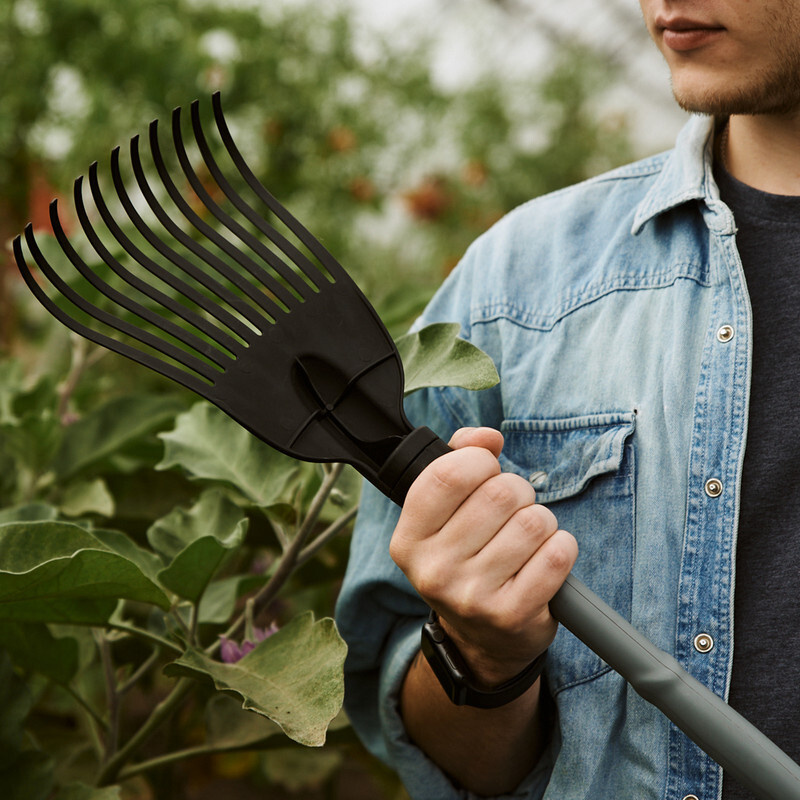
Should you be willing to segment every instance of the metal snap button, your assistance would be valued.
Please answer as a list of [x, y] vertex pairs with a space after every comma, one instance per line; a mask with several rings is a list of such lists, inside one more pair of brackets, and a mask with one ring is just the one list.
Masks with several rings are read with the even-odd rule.
[[543, 484], [547, 477], [547, 473], [543, 471], [534, 471], [529, 477], [529, 481], [534, 489], [539, 488]]
[[721, 326], [717, 332], [717, 338], [719, 342], [725, 343], [729, 342], [734, 336], [735, 331], [733, 327], [728, 324]]
[[689, 794], [684, 797], [683, 800], [700, 800], [697, 796], [693, 794]]
[[706, 494], [710, 497], [715, 498], [721, 495], [723, 488], [721, 481], [715, 478], [707, 480], [704, 487]]
[[714, 646], [714, 640], [708, 633], [701, 633], [696, 636], [693, 643], [696, 650], [700, 653], [704, 654], [710, 652]]

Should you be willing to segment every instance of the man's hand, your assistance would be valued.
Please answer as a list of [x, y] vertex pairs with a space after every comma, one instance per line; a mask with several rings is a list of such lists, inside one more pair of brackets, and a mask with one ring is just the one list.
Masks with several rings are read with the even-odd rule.
[[548, 603], [566, 578], [577, 556], [577, 543], [570, 534], [559, 529], [553, 513], [535, 502], [535, 491], [525, 479], [511, 473], [502, 473], [497, 459], [503, 444], [502, 434], [490, 428], [460, 429], [449, 442], [454, 451], [439, 458], [422, 473], [410, 489], [390, 546], [391, 555], [425, 601], [439, 613], [442, 624], [464, 657], [477, 680], [489, 688], [511, 678], [548, 647], [558, 626], [548, 611]]

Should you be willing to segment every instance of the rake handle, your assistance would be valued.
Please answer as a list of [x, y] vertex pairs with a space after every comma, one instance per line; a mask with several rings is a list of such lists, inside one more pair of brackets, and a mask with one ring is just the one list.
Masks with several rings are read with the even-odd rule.
[[[639, 695], [656, 707], [729, 774], [750, 790], [761, 800], [800, 800], [800, 767], [769, 739], [715, 694], [694, 678], [671, 656], [658, 648], [571, 573], [550, 602], [550, 610], [554, 618], [571, 632], [625, 679]], [[389, 487], [383, 491], [401, 506], [414, 480], [431, 462], [452, 449], [427, 428], [421, 427], [408, 434], [400, 443], [379, 473], [379, 478]]]

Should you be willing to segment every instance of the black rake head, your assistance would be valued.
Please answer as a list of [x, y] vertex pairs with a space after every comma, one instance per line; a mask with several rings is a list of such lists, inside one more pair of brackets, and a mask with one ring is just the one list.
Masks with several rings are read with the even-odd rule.
[[[68, 328], [173, 380], [203, 396], [269, 445], [301, 460], [349, 462], [388, 494], [395, 480], [383, 468], [412, 430], [402, 410], [403, 371], [394, 343], [371, 305], [335, 258], [260, 184], [233, 140], [217, 93], [211, 98], [216, 133], [212, 145], [203, 128], [199, 101], [190, 106], [191, 141], [184, 138], [181, 108], [172, 111], [171, 150], [161, 150], [157, 119], [148, 127], [149, 158], [145, 166], [138, 136], [131, 138], [129, 152], [132, 193], [126, 187], [119, 147], [112, 152], [109, 164], [113, 204], [104, 197], [96, 161], [88, 171], [88, 192], [82, 175], [74, 183], [73, 202], [84, 239], [81, 246], [71, 243], [55, 200], [50, 205], [50, 223], [63, 256], [57, 271], [40, 248], [30, 224], [13, 242], [14, 255], [25, 282], [44, 307]], [[23, 242], [38, 270], [35, 275], [25, 258]], [[213, 150], [223, 155], [230, 179], [221, 167]], [[172, 173], [180, 175], [183, 191]]]

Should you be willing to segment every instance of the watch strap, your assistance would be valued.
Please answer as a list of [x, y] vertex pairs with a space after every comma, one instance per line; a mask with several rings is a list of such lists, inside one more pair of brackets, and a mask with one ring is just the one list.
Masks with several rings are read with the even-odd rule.
[[482, 689], [477, 687], [473, 676], [456, 645], [446, 634], [435, 611], [431, 609], [428, 619], [422, 628], [421, 647], [422, 652], [452, 703], [459, 706], [466, 705], [486, 709], [500, 707], [516, 699], [529, 689], [542, 673], [546, 662], [547, 651], [542, 653], [514, 677], [491, 689]]

